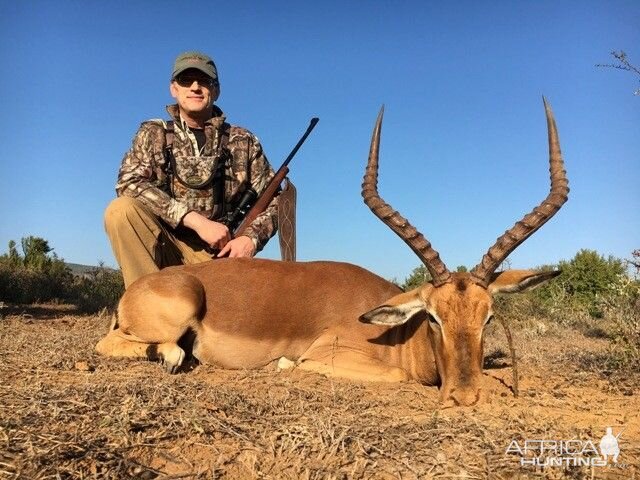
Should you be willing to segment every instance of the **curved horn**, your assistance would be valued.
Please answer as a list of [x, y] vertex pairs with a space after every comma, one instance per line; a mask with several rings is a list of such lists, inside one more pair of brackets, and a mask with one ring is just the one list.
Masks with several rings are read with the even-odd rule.
[[433, 249], [429, 241], [404, 218], [380, 197], [377, 190], [378, 174], [378, 161], [381, 125], [384, 112], [384, 105], [377, 118], [373, 133], [368, 161], [362, 185], [362, 196], [364, 201], [374, 214], [395, 232], [416, 254], [424, 264], [431, 275], [434, 286], [439, 286], [447, 282], [451, 275], [446, 266], [440, 259], [437, 251]]
[[543, 96], [548, 129], [551, 191], [544, 201], [497, 239], [495, 244], [491, 247], [483, 257], [480, 263], [472, 269], [471, 274], [479, 283], [486, 287], [492, 274], [510, 253], [536, 231], [554, 215], [568, 199], [569, 188], [561, 152], [556, 125], [551, 108]]

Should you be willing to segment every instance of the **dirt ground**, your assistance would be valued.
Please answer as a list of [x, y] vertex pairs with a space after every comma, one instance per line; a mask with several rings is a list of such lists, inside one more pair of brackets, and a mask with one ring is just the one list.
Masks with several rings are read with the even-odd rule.
[[[226, 371], [203, 365], [171, 377], [156, 363], [98, 357], [92, 348], [109, 326], [108, 316], [77, 316], [64, 307], [6, 308], [0, 320], [0, 478], [39, 479], [128, 478], [155, 479], [202, 478], [380, 479], [455, 478], [479, 479], [524, 478], [640, 478], [640, 374], [625, 375], [600, 369], [598, 358], [611, 348], [610, 341], [542, 323], [513, 328], [520, 369], [520, 397], [513, 398], [510, 360], [504, 333], [498, 323], [487, 335], [485, 381], [494, 392], [488, 404], [466, 408], [438, 409], [438, 389], [409, 382], [396, 384], [354, 383], [298, 371], [278, 372], [270, 368], [257, 371]], [[513, 443], [523, 449], [527, 440], [569, 441], [569, 449], [586, 448], [590, 442], [597, 448], [608, 426], [618, 436], [620, 452], [618, 463], [605, 466], [563, 466], [539, 467], [523, 465]], [[543, 457], [572, 455], [547, 453]]]

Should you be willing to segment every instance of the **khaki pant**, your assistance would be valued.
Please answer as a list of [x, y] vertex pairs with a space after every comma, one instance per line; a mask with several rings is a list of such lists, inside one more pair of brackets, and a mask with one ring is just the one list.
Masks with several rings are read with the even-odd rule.
[[191, 230], [184, 227], [173, 229], [161, 220], [139, 201], [129, 197], [119, 197], [111, 202], [105, 212], [105, 228], [115, 256], [121, 268], [126, 288], [138, 278], [168, 266], [199, 263], [213, 259], [213, 255], [206, 250], [207, 245]]

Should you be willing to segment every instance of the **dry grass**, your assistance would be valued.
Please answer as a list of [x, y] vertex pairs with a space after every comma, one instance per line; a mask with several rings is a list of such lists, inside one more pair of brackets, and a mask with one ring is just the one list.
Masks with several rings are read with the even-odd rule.
[[[356, 384], [298, 371], [277, 373], [268, 369], [256, 371], [226, 371], [200, 365], [188, 373], [168, 376], [154, 363], [100, 358], [93, 353], [93, 346], [108, 327], [108, 317], [72, 316], [61, 307], [42, 307], [36, 312], [7, 311], [0, 321], [0, 478], [40, 479], [125, 478], [300, 478], [304, 479], [401, 478], [638, 478], [640, 451], [640, 379], [632, 376], [621, 383], [608, 381], [594, 368], [585, 368], [584, 355], [608, 352], [610, 339], [587, 337], [577, 331], [533, 321], [513, 329], [521, 370], [520, 399], [512, 397], [508, 350], [502, 329], [492, 326], [487, 347], [487, 383], [494, 392], [491, 403], [471, 408], [438, 410], [436, 389], [413, 384]], [[504, 453], [512, 439], [591, 439], [597, 443], [608, 426], [624, 430], [620, 443], [625, 468], [551, 468], [540, 471], [520, 466], [518, 457]]]

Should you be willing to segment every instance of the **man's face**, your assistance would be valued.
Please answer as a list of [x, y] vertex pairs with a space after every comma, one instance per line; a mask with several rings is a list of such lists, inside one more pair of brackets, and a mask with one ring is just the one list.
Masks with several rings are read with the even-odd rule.
[[218, 84], [204, 73], [196, 69], [188, 69], [177, 76], [170, 84], [170, 90], [171, 94], [176, 100], [181, 110], [187, 114], [195, 115], [207, 113], [210, 109], [212, 104], [218, 98], [219, 92]]

